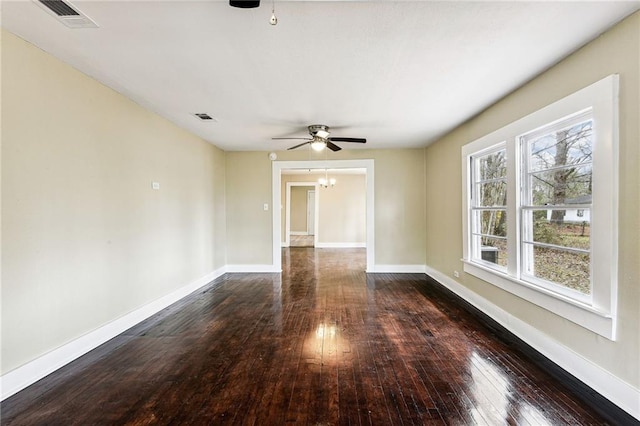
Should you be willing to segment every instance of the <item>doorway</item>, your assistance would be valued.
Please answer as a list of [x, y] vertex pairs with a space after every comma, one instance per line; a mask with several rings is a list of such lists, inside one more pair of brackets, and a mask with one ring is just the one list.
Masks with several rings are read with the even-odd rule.
[[[287, 202], [283, 203], [285, 196], [282, 184], [282, 172], [290, 170], [308, 171], [322, 169], [364, 169], [366, 193], [365, 208], [366, 212], [365, 216], [366, 250], [366, 271], [370, 272], [375, 270], [374, 199], [374, 160], [370, 159], [361, 160], [335, 160], [313, 161], [273, 161], [272, 166], [272, 206], [280, 206], [280, 208], [274, 208], [272, 217], [273, 271], [282, 271], [281, 246], [288, 246], [289, 241], [282, 241], [289, 236], [286, 226], [286, 220], [288, 216], [286, 210]], [[318, 245], [318, 215], [317, 217], [319, 191], [316, 182], [315, 195], [315, 206], [316, 214], [314, 224], [314, 236], [316, 248]], [[309, 185], [310, 181], [303, 184]]]
[[[315, 247], [316, 243], [318, 217], [318, 182], [301, 181], [299, 182], [286, 182], [285, 198], [284, 209], [284, 232], [283, 247]], [[311, 210], [309, 199], [311, 193], [313, 196]]]

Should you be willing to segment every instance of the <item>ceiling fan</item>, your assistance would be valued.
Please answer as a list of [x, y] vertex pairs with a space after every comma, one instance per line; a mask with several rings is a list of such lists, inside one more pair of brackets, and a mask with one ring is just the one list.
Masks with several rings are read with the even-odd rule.
[[301, 147], [310, 143], [312, 150], [321, 151], [325, 148], [329, 148], [333, 151], [338, 151], [343, 149], [332, 142], [335, 142], [366, 143], [366, 138], [329, 137], [329, 126], [323, 125], [309, 125], [308, 130], [311, 138], [298, 137], [292, 138], [272, 138], [272, 140], [284, 140], [288, 139], [295, 140], [306, 140], [302, 143], [288, 148], [288, 150], [292, 150]]

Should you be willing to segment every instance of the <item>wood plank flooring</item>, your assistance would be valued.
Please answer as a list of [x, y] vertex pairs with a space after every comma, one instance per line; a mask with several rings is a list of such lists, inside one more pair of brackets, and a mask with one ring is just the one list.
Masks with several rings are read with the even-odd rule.
[[314, 247], [314, 236], [312, 235], [290, 235], [290, 247]]
[[607, 423], [599, 415], [516, 349], [500, 341], [462, 307], [451, 302], [421, 274], [364, 274], [365, 249], [283, 249], [283, 274], [227, 274], [218, 281], [170, 307], [2, 403], [2, 425], [135, 425], [162, 424], [213, 425], [220, 424], [257, 425], [594, 425]]

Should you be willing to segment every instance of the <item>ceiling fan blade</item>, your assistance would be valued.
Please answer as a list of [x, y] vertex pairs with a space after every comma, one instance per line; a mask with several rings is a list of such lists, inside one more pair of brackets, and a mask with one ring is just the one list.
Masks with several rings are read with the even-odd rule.
[[308, 144], [311, 142], [309, 141], [302, 143], [298, 145], [288, 148], [288, 150], [292, 150]]
[[357, 138], [337, 137], [331, 137], [327, 139], [334, 142], [343, 142], [362, 143], [366, 143], [366, 139], [364, 138]]
[[278, 137], [274, 138], [270, 138], [273, 140], [308, 140], [308, 141], [312, 140], [311, 138], [299, 137]]
[[326, 146], [328, 148], [335, 152], [340, 150], [342, 149], [338, 146], [332, 143], [331, 141], [327, 141]]

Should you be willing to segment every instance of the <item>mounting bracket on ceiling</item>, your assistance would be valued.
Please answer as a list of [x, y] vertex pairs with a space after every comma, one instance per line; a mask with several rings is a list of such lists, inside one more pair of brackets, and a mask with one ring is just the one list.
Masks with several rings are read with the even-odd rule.
[[260, 6], [260, 0], [230, 0], [229, 2], [230, 6], [240, 8], [256, 8]]

